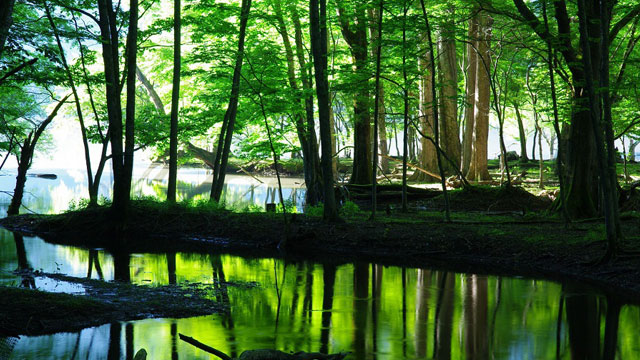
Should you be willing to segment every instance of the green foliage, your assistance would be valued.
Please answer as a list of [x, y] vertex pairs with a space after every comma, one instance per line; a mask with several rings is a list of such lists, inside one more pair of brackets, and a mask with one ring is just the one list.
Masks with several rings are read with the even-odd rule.
[[341, 207], [339, 210], [339, 214], [342, 216], [347, 217], [353, 217], [361, 214], [362, 213], [358, 205], [351, 201], [346, 201]]
[[319, 205], [314, 206], [308, 205], [305, 209], [305, 213], [307, 216], [316, 217], [323, 217], [324, 207], [322, 203], [317, 204]]

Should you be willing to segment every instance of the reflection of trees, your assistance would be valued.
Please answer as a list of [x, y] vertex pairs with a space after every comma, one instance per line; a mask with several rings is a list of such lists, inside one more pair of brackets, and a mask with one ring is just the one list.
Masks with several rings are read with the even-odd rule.
[[166, 255], [168, 272], [168, 276], [169, 284], [171, 285], [175, 285], [177, 280], [176, 275], [176, 253], [174, 252], [168, 252]]
[[600, 356], [600, 321], [598, 301], [595, 295], [586, 293], [574, 285], [568, 284], [563, 286], [565, 291], [566, 318], [568, 323], [569, 337], [572, 359], [583, 360], [598, 359]]
[[126, 252], [122, 251], [116, 251], [112, 253], [114, 268], [114, 280], [118, 281], [127, 282], [131, 282], [130, 267], [130, 254]]
[[607, 297], [607, 310], [605, 324], [604, 346], [603, 353], [603, 360], [614, 360], [615, 358], [618, 340], [619, 319], [620, 317], [621, 303], [614, 297]]
[[[226, 304], [230, 304], [230, 302], [226, 278], [221, 259], [221, 255], [210, 254], [210, 259], [212, 270], [214, 288], [216, 291], [216, 301]], [[233, 358], [237, 357], [237, 351], [234, 327], [234, 322], [230, 311], [221, 314], [222, 324], [227, 333], [227, 338], [230, 344], [230, 356]]]
[[467, 275], [466, 282], [464, 302], [465, 336], [465, 344], [466, 354], [468, 358], [481, 360], [488, 359], [487, 324], [488, 316], [488, 297], [487, 280], [485, 276], [471, 275]]
[[92, 272], [94, 265], [97, 273], [100, 280], [104, 280], [104, 278], [99, 259], [98, 254], [98, 250], [93, 249], [89, 249], [89, 261], [88, 266], [87, 277], [89, 280], [92, 276]]
[[322, 316], [320, 344], [321, 342], [320, 351], [322, 353], [329, 353], [328, 345], [330, 332], [333, 303], [335, 281], [336, 275], [336, 269], [335, 265], [325, 265], [323, 267], [323, 293]]
[[369, 288], [368, 287], [369, 268], [366, 264], [356, 263], [354, 270], [354, 351], [356, 359], [365, 359], [366, 355], [366, 338]]
[[126, 359], [133, 359], [134, 353], [134, 327], [132, 323], [129, 323], [125, 325], [125, 337]]
[[121, 325], [116, 322], [110, 324], [109, 339], [109, 343], [107, 359], [110, 360], [118, 360], [122, 357], [120, 356], [121, 348]]
[[178, 341], [178, 337], [177, 324], [175, 320], [173, 320], [170, 326], [171, 340], [171, 360], [178, 360], [179, 356], [178, 355], [178, 347], [177, 345]]
[[15, 243], [18, 267], [17, 271], [21, 272], [22, 279], [21, 286], [23, 287], [36, 289], [34, 276], [31, 273], [32, 268], [29, 263], [27, 258], [25, 245], [24, 244], [24, 239], [22, 235], [14, 231], [13, 235]]
[[431, 275], [429, 270], [419, 269], [417, 271], [415, 316], [415, 324], [414, 335], [416, 358], [419, 359], [424, 359], [427, 354], [427, 331], [429, 311], [428, 303], [429, 295], [429, 284]]
[[[377, 351], [378, 318], [380, 307], [382, 284], [382, 266], [372, 264], [371, 267], [372, 278], [371, 282], [372, 290], [372, 302], [371, 306], [372, 320], [372, 347], [373, 359], [375, 360]], [[406, 320], [406, 297], [404, 291], [406, 290], [405, 286], [405, 268], [402, 269], [403, 279], [402, 281], [403, 285], [403, 308], [404, 312], [403, 316], [403, 320]], [[403, 321], [403, 328], [406, 324], [406, 321]]]
[[451, 358], [451, 342], [452, 332], [453, 310], [453, 306], [455, 286], [455, 275], [447, 272], [438, 272], [438, 282], [440, 291], [436, 308], [436, 312], [435, 319], [436, 325], [434, 345], [434, 359], [441, 360], [447, 360]]

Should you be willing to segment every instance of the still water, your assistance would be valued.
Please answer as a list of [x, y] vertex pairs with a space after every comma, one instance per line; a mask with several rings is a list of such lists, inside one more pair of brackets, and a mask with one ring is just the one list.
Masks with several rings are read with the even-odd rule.
[[[178, 333], [188, 335], [234, 356], [247, 349], [274, 348], [285, 351], [353, 352], [347, 359], [588, 359], [602, 358], [606, 333], [615, 333], [616, 359], [640, 359], [640, 307], [628, 305], [617, 308], [608, 304], [608, 299], [577, 284], [565, 284], [531, 279], [448, 272], [424, 268], [389, 267], [368, 263], [332, 263], [290, 262], [271, 258], [253, 259], [218, 253], [141, 253], [115, 257], [101, 249], [90, 249], [50, 244], [37, 237], [25, 237], [0, 229], [0, 284], [34, 287], [51, 291], [82, 293], [82, 288], [37, 277], [31, 279], [13, 271], [27, 268], [96, 279], [112, 280], [116, 274], [126, 274], [127, 281], [148, 286], [190, 283], [215, 284], [220, 290], [217, 300], [230, 304], [230, 313], [182, 319], [155, 319], [109, 324], [72, 333], [62, 333], [46, 336], [24, 336], [12, 345], [11, 359], [130, 359], [139, 348], [145, 348], [151, 359], [212, 359], [216, 358], [179, 340]], [[614, 313], [619, 312], [619, 323], [608, 322]]]
[[[29, 175], [26, 185], [21, 212], [58, 213], [69, 209], [70, 202], [88, 198], [88, 192], [86, 182], [86, 172], [78, 169], [44, 169], [29, 171], [30, 175], [54, 174], [57, 178], [53, 180]], [[251, 206], [264, 207], [265, 202], [279, 203], [277, 192], [277, 180], [273, 177], [252, 177], [244, 175], [226, 175], [222, 199], [228, 206], [241, 210]], [[166, 193], [168, 170], [166, 166], [151, 163], [134, 167], [132, 193], [133, 197], [153, 197], [165, 200]], [[211, 187], [211, 172], [202, 168], [180, 168], [178, 172], [177, 195], [178, 201], [208, 199]], [[283, 194], [284, 199], [297, 207], [301, 212], [305, 195], [304, 178], [282, 178]], [[0, 174], [0, 211], [0, 215], [5, 216], [7, 207], [11, 199], [9, 192], [14, 191], [16, 170], [2, 170]], [[99, 196], [110, 198], [112, 183], [111, 173], [107, 171], [101, 179]]]

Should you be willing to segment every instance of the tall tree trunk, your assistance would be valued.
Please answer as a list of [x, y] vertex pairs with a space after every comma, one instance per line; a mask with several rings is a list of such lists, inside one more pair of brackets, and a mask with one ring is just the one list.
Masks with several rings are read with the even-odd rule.
[[[430, 60], [431, 54], [428, 48], [424, 55], [421, 55], [418, 60], [419, 64], [420, 78], [419, 86], [420, 90], [419, 109], [421, 129], [422, 133], [432, 138], [435, 138], [434, 131], [434, 119], [432, 110], [434, 105], [433, 90], [434, 85], [432, 81]], [[432, 141], [425, 137], [421, 137], [421, 151], [419, 157], [419, 163], [421, 168], [432, 173], [438, 173], [438, 166], [436, 149]], [[436, 182], [438, 179], [420, 171], [416, 171], [410, 179], [414, 181], [431, 182]], [[425, 32], [423, 39], [428, 38]]]
[[439, 54], [438, 58], [440, 86], [440, 128], [442, 150], [455, 164], [445, 163], [446, 175], [456, 174], [459, 167], [461, 155], [461, 147], [459, 137], [459, 132], [457, 112], [457, 70], [456, 49], [453, 16], [454, 10], [449, 7], [447, 11], [450, 18], [449, 23], [439, 33], [440, 40], [438, 43], [438, 50]]
[[355, 21], [351, 22], [347, 17], [344, 8], [338, 5], [338, 11], [341, 31], [351, 51], [355, 67], [355, 76], [358, 78], [357, 83], [362, 84], [363, 88], [359, 88], [354, 95], [354, 143], [353, 168], [350, 183], [357, 184], [369, 184], [371, 177], [371, 129], [369, 108], [370, 98], [367, 80], [370, 76], [367, 65], [368, 61], [368, 45], [366, 33], [367, 29], [366, 13], [363, 6], [356, 6], [356, 10], [354, 16]]
[[13, 22], [12, 16], [15, 0], [4, 0], [0, 8], [0, 57], [1, 59], [8, 34], [9, 30]]
[[[45, 12], [50, 25], [53, 31], [60, 54], [60, 58], [66, 74], [69, 85], [72, 91], [76, 107], [76, 111], [80, 125], [82, 139], [83, 145], [88, 185], [89, 189], [93, 189], [93, 175], [91, 165], [90, 154], [83, 113], [74, 80], [70, 69], [67, 62], [63, 46], [62, 45], [58, 29], [54, 21], [49, 7], [46, 1], [44, 1]], [[90, 204], [94, 205], [97, 204], [97, 194], [89, 191], [89, 198]]]
[[307, 159], [302, 160], [306, 161], [305, 170], [305, 182], [307, 185], [307, 204], [314, 205], [321, 201], [323, 196], [322, 177], [322, 170], [320, 166], [320, 155], [318, 149], [318, 140], [316, 136], [316, 127], [315, 120], [313, 116], [313, 88], [310, 70], [308, 65], [302, 37], [302, 27], [295, 3], [291, 2], [289, 6], [295, 32], [296, 56], [298, 60], [298, 66], [300, 69], [300, 78], [304, 95], [304, 107], [306, 118], [305, 126], [303, 126], [307, 149]]
[[477, 64], [477, 54], [476, 50], [478, 45], [477, 39], [478, 35], [478, 22], [477, 15], [474, 8], [474, 16], [469, 19], [469, 24], [468, 37], [469, 43], [466, 47], [467, 55], [467, 66], [465, 88], [465, 119], [463, 139], [462, 150], [462, 161], [461, 170], [463, 174], [467, 174], [471, 163], [473, 138], [475, 119], [476, 78]]
[[128, 205], [129, 194], [125, 192], [126, 188], [123, 183], [125, 179], [123, 155], [123, 142], [122, 111], [119, 81], [119, 69], [118, 38], [116, 20], [112, 0], [98, 0], [99, 24], [102, 41], [102, 49], [106, 90], [107, 108], [111, 149], [111, 157], [114, 181], [113, 185], [112, 214], [116, 220], [120, 220], [125, 216]]
[[634, 163], [636, 160], [636, 156], [635, 154], [637, 145], [640, 144], [640, 141], [631, 138], [630, 141], [628, 153], [628, 161]]
[[230, 149], [236, 119], [239, 93], [239, 85], [244, 54], [244, 46], [246, 31], [251, 5], [251, 0], [243, 0], [241, 6], [240, 25], [238, 41], [238, 49], [236, 56], [229, 104], [225, 113], [218, 143], [210, 199], [219, 202], [221, 198]]
[[[307, 114], [307, 119], [305, 119], [305, 113], [309, 107], [307, 105], [308, 95], [303, 94], [298, 85], [295, 70], [295, 62], [293, 50], [287, 29], [280, 0], [275, 0], [273, 3], [279, 32], [283, 41], [287, 63], [287, 72], [289, 84], [296, 96], [300, 98], [300, 109], [294, 114], [296, 131], [300, 142], [303, 155], [303, 163], [305, 182], [307, 190], [306, 195], [306, 202], [310, 205], [316, 205], [321, 198], [321, 173], [315, 137], [315, 128], [313, 131], [314, 136], [312, 140], [309, 132], [308, 123], [309, 114]], [[303, 53], [299, 51], [299, 63], [303, 85], [309, 82], [306, 69], [306, 62]], [[294, 13], [293, 17], [299, 25], [297, 12], [294, 5]], [[297, 38], [299, 30], [294, 23]], [[313, 123], [313, 111], [311, 111], [310, 118]]]
[[329, 109], [330, 105], [327, 66], [327, 27], [326, 0], [310, 0], [310, 33], [315, 74], [319, 118], [322, 155], [321, 159], [324, 185], [324, 220], [330, 222], [339, 221], [336, 203], [333, 183], [331, 134], [329, 118]]
[[129, 27], [127, 41], [127, 55], [126, 59], [127, 67], [131, 71], [127, 71], [127, 99], [126, 110], [125, 133], [125, 140], [123, 166], [124, 176], [121, 196], [124, 203], [127, 204], [123, 209], [127, 210], [130, 197], [134, 158], [135, 134], [135, 111], [136, 89], [136, 75], [134, 70], [137, 64], [138, 4], [138, 0], [130, 0], [129, 23]]
[[515, 112], [518, 125], [519, 135], [519, 140], [521, 149], [520, 154], [520, 163], [527, 163], [529, 160], [527, 154], [527, 149], [526, 134], [523, 122], [519, 108], [518, 104], [515, 101], [513, 104]]
[[373, 53], [376, 59], [375, 82], [374, 122], [373, 128], [374, 132], [372, 151], [373, 152], [372, 175], [371, 182], [372, 186], [371, 190], [372, 194], [372, 206], [371, 219], [375, 218], [377, 207], [377, 182], [378, 150], [378, 139], [380, 116], [380, 105], [381, 87], [380, 76], [381, 60], [382, 38], [383, 13], [384, 7], [384, 0], [379, 0], [379, 8], [369, 13], [372, 21], [374, 16], [377, 15], [377, 31], [371, 30], [371, 34], [372, 44], [374, 44], [374, 49]]
[[487, 13], [482, 12], [478, 14], [478, 55], [476, 71], [476, 98], [474, 111], [475, 115], [472, 158], [467, 177], [469, 180], [480, 181], [491, 179], [487, 166], [488, 164], [488, 145], [490, 90], [489, 76], [486, 66], [490, 66], [491, 62], [490, 57], [490, 50], [491, 28], [492, 20]]
[[171, 203], [176, 203], [177, 174], [177, 165], [178, 133], [178, 120], [180, 88], [181, 51], [181, 0], [174, 0], [174, 52], [173, 75], [170, 129], [169, 162], [169, 172], [167, 192], [167, 201]]

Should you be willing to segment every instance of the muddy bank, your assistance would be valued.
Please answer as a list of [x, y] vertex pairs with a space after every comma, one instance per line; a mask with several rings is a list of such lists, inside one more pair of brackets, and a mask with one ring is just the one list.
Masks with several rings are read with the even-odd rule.
[[[596, 286], [602, 291], [636, 302], [640, 299], [640, 237], [637, 230], [640, 225], [639, 217], [631, 212], [623, 217], [623, 230], [626, 236], [621, 246], [625, 251], [612, 262], [604, 264], [597, 263], [605, 251], [604, 230], [600, 219], [567, 225], [542, 213], [507, 211], [498, 215], [484, 211], [453, 212], [453, 222], [445, 223], [440, 212], [423, 212], [380, 214], [375, 221], [367, 221], [368, 213], [361, 212], [347, 216], [343, 224], [324, 224], [320, 218], [297, 214], [293, 219], [287, 236], [281, 214], [249, 213], [236, 213], [213, 208], [191, 208], [180, 205], [172, 206], [137, 200], [131, 208], [131, 221], [124, 227], [116, 230], [110, 226], [108, 208], [90, 209], [58, 215], [23, 215], [0, 220], [0, 224], [8, 229], [42, 237], [46, 240], [59, 243], [111, 249], [118, 247], [132, 252], [183, 251], [223, 251], [256, 256], [282, 256], [320, 261], [371, 261], [403, 266], [439, 268], [470, 272], [541, 277], [561, 281], [576, 280]], [[278, 251], [277, 246], [284, 237], [288, 238], [284, 251]]]
[[80, 285], [84, 288], [85, 294], [75, 295], [60, 293], [51, 293], [23, 288], [0, 286], [0, 336], [33, 335], [51, 334], [62, 331], [77, 331], [87, 327], [96, 326], [115, 321], [128, 321], [149, 318], [169, 317], [178, 318], [205, 315], [226, 311], [227, 304], [221, 304], [212, 299], [217, 290], [211, 285], [206, 286], [201, 284], [173, 285], [154, 287], [140, 286], [119, 282], [108, 282], [70, 277], [58, 274], [34, 273], [35, 278], [45, 277]]

